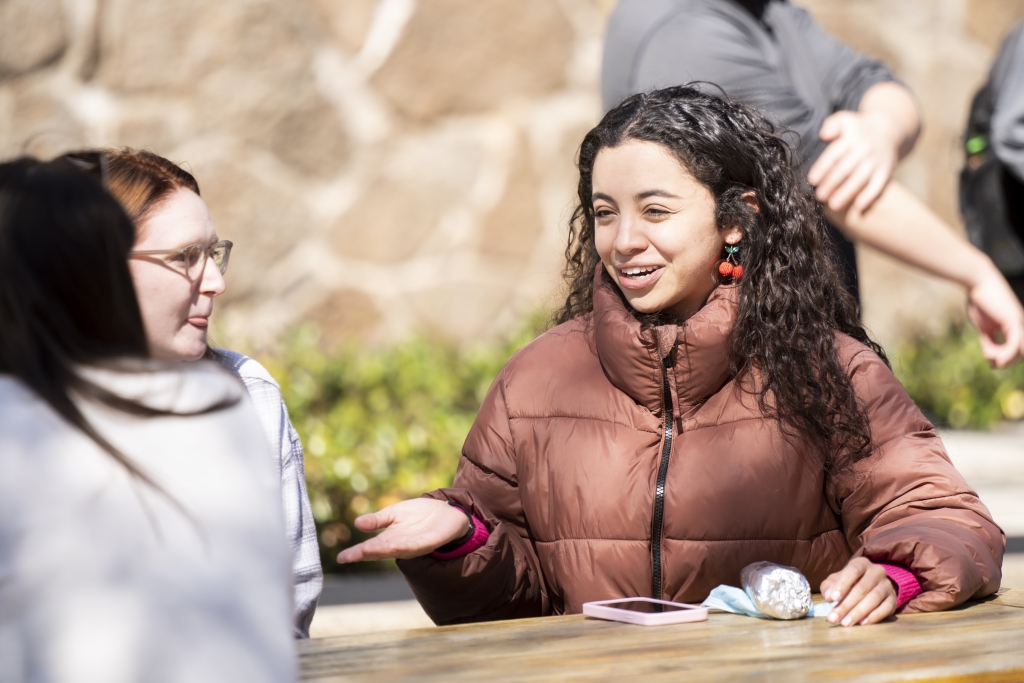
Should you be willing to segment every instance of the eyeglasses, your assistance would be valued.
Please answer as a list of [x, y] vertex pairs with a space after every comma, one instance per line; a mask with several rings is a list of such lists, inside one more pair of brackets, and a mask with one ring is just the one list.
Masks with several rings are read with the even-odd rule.
[[194, 244], [180, 249], [133, 251], [129, 253], [129, 257], [138, 257], [163, 255], [172, 257], [167, 261], [168, 265], [180, 271], [191, 281], [195, 281], [200, 278], [205, 269], [207, 257], [212, 259], [222, 275], [226, 272], [233, 243], [227, 240], [222, 240], [208, 247], [200, 244]]
[[108, 184], [108, 167], [109, 163], [106, 154], [102, 152], [83, 151], [79, 152], [71, 152], [63, 155], [58, 159], [68, 163], [91, 176], [106, 188]]

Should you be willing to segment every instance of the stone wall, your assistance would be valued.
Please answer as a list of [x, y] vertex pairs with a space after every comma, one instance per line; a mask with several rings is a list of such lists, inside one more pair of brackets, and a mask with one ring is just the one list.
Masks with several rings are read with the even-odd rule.
[[[301, 320], [317, 320], [328, 343], [349, 336], [383, 341], [423, 328], [468, 340], [502, 334], [530, 310], [556, 303], [563, 238], [574, 190], [573, 151], [599, 114], [598, 81], [603, 24], [613, 0], [0, 0], [0, 154], [50, 154], [85, 145], [144, 147], [184, 163], [196, 174], [222, 236], [237, 242], [218, 318], [217, 337], [236, 345], [263, 347]], [[959, 162], [957, 141], [970, 95], [981, 81], [1001, 33], [1024, 11], [1020, 0], [803, 0], [824, 25], [860, 49], [887, 59], [920, 97], [927, 122], [925, 136], [898, 176], [948, 220], [956, 221], [954, 178]], [[957, 290], [865, 252], [862, 271], [867, 322], [890, 344], [914, 323], [937, 324], [960, 306]]]

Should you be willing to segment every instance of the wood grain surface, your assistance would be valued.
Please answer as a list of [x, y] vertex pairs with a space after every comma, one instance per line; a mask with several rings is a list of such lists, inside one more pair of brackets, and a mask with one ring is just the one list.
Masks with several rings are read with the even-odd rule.
[[822, 618], [791, 621], [769, 621], [713, 612], [707, 622], [657, 627], [642, 627], [575, 616], [530, 619], [311, 640], [299, 643], [302, 681], [402, 681], [419, 682], [594, 681], [641, 678], [647, 681], [846, 681], [879, 683], [908, 680], [938, 682], [988, 681], [995, 682], [1024, 681], [1024, 590], [1004, 590], [992, 598], [942, 613], [902, 615], [886, 623], [868, 627], [832, 627]]

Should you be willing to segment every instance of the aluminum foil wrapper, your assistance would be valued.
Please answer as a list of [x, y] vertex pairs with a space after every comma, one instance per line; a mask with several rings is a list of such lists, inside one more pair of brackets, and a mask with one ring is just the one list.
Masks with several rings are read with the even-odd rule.
[[750, 564], [741, 571], [741, 583], [744, 590], [759, 610], [766, 615], [774, 618], [786, 620], [802, 618], [812, 609], [811, 588], [806, 578], [795, 568], [762, 561]]

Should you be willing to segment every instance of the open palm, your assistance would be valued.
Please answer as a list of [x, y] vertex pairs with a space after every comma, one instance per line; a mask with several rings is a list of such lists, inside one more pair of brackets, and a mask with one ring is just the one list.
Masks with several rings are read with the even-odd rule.
[[426, 498], [419, 498], [401, 502], [387, 507], [377, 512], [358, 517], [354, 522], [356, 527], [365, 532], [384, 529], [378, 536], [344, 550], [337, 557], [338, 563], [392, 559], [407, 559], [425, 555], [448, 543], [465, 535], [469, 528], [469, 522], [466, 514], [442, 501]]

